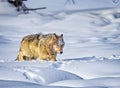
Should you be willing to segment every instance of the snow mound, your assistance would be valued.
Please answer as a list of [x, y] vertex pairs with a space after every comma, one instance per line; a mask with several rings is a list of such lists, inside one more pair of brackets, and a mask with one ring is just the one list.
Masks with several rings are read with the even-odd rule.
[[[113, 77], [118, 77], [120, 76], [119, 72], [120, 73], [119, 67], [120, 65], [120, 59], [117, 60], [116, 58], [116, 60], [112, 59], [103, 59], [105, 60], [100, 59], [102, 60], [98, 60], [88, 61], [80, 60], [74, 61], [76, 60], [70, 61], [65, 61], [65, 63], [63, 63], [59, 69], [62, 70], [75, 74], [83, 78], [84, 79], [89, 79], [103, 77], [110, 77], [108, 76]], [[108, 69], [109, 68], [111, 69]]]
[[[39, 64], [41, 63], [34, 62], [28, 63], [30, 62], [25, 63], [27, 62], [23, 63], [25, 62], [17, 62], [17, 63], [15, 62], [14, 64], [10, 62], [9, 63], [1, 62], [0, 63], [1, 63], [0, 67], [1, 65], [1, 70], [2, 70], [0, 74], [0, 80], [5, 80], [3, 79], [12, 80], [19, 81], [19, 80], [27, 82], [31, 82], [44, 85], [55, 82], [65, 80], [83, 80], [83, 78], [81, 78], [81, 77], [71, 73], [64, 71], [55, 69], [56, 67], [56, 66], [48, 62], [46, 62], [50, 65], [46, 66], [46, 63], [42, 63], [41, 66]], [[37, 67], [36, 68], [36, 63], [39, 66]], [[9, 72], [9, 74], [6, 73]]]
[[112, 77], [114, 78], [110, 77], [104, 77], [106, 78], [102, 77], [104, 78], [98, 78], [86, 80], [66, 80], [54, 83], [50, 84], [52, 86], [59, 86], [74, 87], [80, 87], [85, 88], [83, 87], [88, 88], [119, 88], [120, 84], [120, 77], [115, 77], [117, 78]]
[[120, 59], [120, 55], [113, 55], [108, 59]]
[[1, 80], [0, 81], [0, 87], [3, 88], [64, 88], [66, 87], [53, 86], [44, 86], [42, 85], [29, 82], [17, 81]]
[[17, 71], [22, 73], [26, 78], [27, 79], [34, 82], [39, 83], [43, 85], [51, 83], [58, 81], [65, 80], [74, 79], [78, 80], [77, 79], [81, 80], [79, 79], [83, 79], [82, 78], [78, 76], [71, 73], [66, 72], [64, 71], [58, 70], [47, 68], [38, 68], [40, 69], [35, 68], [32, 68], [28, 69], [17, 69]]

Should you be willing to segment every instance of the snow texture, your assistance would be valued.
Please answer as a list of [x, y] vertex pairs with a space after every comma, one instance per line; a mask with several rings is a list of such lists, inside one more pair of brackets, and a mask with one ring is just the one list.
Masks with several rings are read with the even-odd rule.
[[[120, 68], [119, 70], [120, 64], [120, 10], [119, 8], [120, 2], [112, 2], [115, 0], [74, 0], [75, 2], [74, 4], [71, 0], [29, 0], [24, 2], [27, 6], [31, 8], [42, 7], [47, 7], [47, 9], [34, 11], [30, 11], [29, 14], [24, 14], [24, 11], [17, 12], [15, 7], [6, 2], [6, 0], [1, 0], [0, 3], [0, 88], [65, 88], [70, 87], [75, 88], [73, 87], [82, 88], [120, 88]], [[65, 42], [65, 46], [63, 54], [57, 56], [57, 62], [47, 61], [40, 62], [39, 60], [27, 61], [15, 61], [19, 50], [21, 40], [24, 36], [29, 34], [40, 33], [52, 33], [63, 34]]]

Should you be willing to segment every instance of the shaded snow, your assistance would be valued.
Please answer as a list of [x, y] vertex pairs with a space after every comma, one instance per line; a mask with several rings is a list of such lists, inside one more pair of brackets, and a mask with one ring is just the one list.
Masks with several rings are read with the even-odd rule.
[[59, 87], [55, 86], [43, 86], [38, 84], [26, 82], [18, 81], [14, 81], [4, 80], [0, 80], [0, 87], [3, 88], [66, 88], [64, 87], [60, 87], [58, 86]]
[[[89, 59], [83, 60], [85, 59], [71, 60], [65, 61], [49, 62], [29, 61], [23, 62], [25, 61], [17, 62], [0, 62], [0, 67], [1, 71], [0, 76], [0, 80], [4, 80], [8, 80], [13, 83], [11, 84], [8, 83], [8, 87], [9, 85], [13, 86], [17, 85], [17, 83], [20, 85], [19, 83], [24, 82], [22, 85], [26, 85], [29, 86], [25, 83], [27, 82], [31, 85], [33, 86], [38, 85], [47, 86], [66, 87], [76, 87], [101, 88], [106, 87], [115, 88], [119, 88], [120, 86], [120, 72], [119, 68], [120, 64], [120, 60], [112, 59], [108, 59], [102, 60], [95, 58], [90, 60], [90, 56]], [[1, 83], [0, 85], [3, 86], [5, 85], [0, 82]], [[18, 82], [15, 84], [13, 84], [14, 82]], [[5, 81], [6, 84], [7, 81]], [[17, 81], [22, 81], [20, 82]], [[109, 68], [111, 69], [108, 69]], [[33, 83], [35, 84], [32, 84]]]
[[61, 86], [72, 87], [80, 87], [85, 88], [83, 87], [88, 88], [119, 88], [120, 84], [119, 80], [120, 82], [120, 78], [116, 77], [117, 78], [113, 77], [115, 78], [110, 77], [106, 77], [104, 78], [100, 78], [85, 80], [68, 80], [57, 82], [50, 85], [54, 86], [52, 85], [56, 86], [60, 86], [63, 85]]

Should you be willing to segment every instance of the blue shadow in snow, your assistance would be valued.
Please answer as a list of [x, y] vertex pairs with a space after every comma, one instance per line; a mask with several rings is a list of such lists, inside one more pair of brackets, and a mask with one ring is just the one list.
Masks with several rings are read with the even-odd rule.
[[7, 44], [11, 41], [10, 40], [5, 38], [4, 36], [0, 36], [0, 44]]

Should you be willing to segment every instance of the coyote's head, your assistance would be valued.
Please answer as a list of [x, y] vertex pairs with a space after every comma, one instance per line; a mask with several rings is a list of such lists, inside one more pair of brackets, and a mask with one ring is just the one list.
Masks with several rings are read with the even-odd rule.
[[57, 35], [57, 39], [53, 45], [53, 47], [54, 51], [60, 54], [64, 53], [63, 52], [63, 48], [65, 44], [64, 40], [63, 39], [63, 34], [59, 35], [61, 36]]

